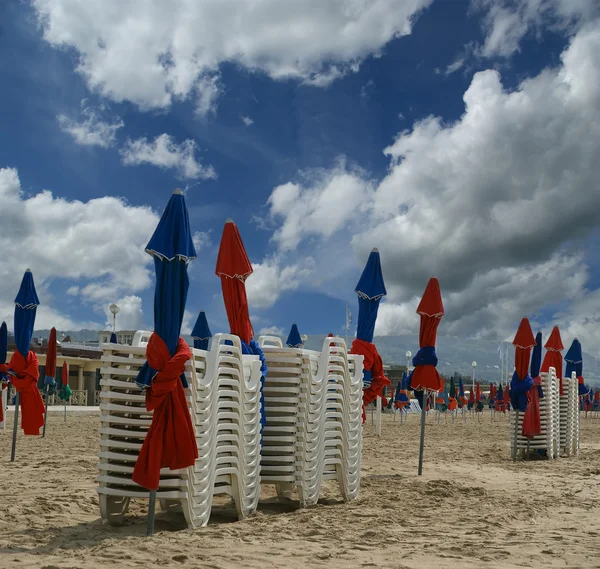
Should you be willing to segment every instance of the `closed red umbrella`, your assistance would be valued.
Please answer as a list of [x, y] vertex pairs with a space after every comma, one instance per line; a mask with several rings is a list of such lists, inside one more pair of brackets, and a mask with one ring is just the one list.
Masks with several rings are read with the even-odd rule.
[[230, 218], [225, 224], [219, 249], [216, 267], [216, 273], [221, 279], [222, 292], [231, 333], [240, 337], [243, 342], [249, 344], [254, 334], [249, 316], [247, 295], [245, 285], [245, 280], [253, 271], [237, 227]]
[[559, 378], [559, 385], [560, 395], [564, 396], [563, 383], [563, 358], [561, 352], [564, 348], [558, 326], [555, 326], [552, 331], [548, 340], [544, 346], [547, 350], [542, 363], [540, 372], [549, 372], [549, 367], [554, 367], [558, 378]]
[[511, 383], [511, 401], [513, 408], [517, 411], [525, 412], [527, 407], [528, 402], [527, 393], [533, 386], [533, 380], [529, 374], [529, 367], [532, 348], [536, 345], [536, 341], [527, 318], [523, 318], [516, 333], [513, 343], [515, 347], [515, 369]]
[[416, 313], [420, 315], [419, 350], [413, 359], [414, 370], [411, 374], [411, 389], [422, 392], [421, 403], [422, 408], [421, 421], [421, 430], [419, 460], [418, 474], [422, 475], [422, 469], [426, 413], [426, 408], [423, 404], [429, 392], [441, 391], [442, 381], [436, 368], [438, 361], [435, 351], [437, 329], [444, 312], [438, 279], [433, 277], [429, 281], [417, 309]]

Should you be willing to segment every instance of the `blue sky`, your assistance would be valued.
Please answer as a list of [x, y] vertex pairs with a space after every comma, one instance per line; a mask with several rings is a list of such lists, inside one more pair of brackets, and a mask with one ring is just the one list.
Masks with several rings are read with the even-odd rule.
[[0, 43], [0, 169], [0, 193], [11, 221], [0, 240], [7, 263], [0, 271], [0, 315], [7, 318], [23, 269], [32, 268], [42, 299], [37, 325], [63, 328], [105, 325], [108, 304], [120, 303], [122, 327], [152, 326], [153, 267], [143, 249], [173, 188], [185, 187], [193, 232], [197, 232], [198, 259], [190, 265], [191, 284], [186, 328], [204, 308], [215, 332], [227, 327], [218, 281], [213, 272], [224, 219], [234, 218], [256, 270], [247, 282], [255, 331], [285, 329], [296, 321], [303, 333], [343, 332], [345, 301], [356, 311], [354, 288], [371, 247], [379, 246], [388, 291], [377, 330], [381, 334], [412, 332], [418, 323], [413, 311], [429, 276], [439, 277], [447, 311], [440, 333], [500, 339], [511, 337], [523, 315], [540, 328], [560, 324], [566, 341], [578, 334], [591, 354], [598, 352], [598, 222], [599, 92], [600, 62], [592, 56], [600, 41], [599, 9], [593, 0], [454, 0], [366, 0], [355, 4], [307, 2], [288, 10], [286, 1], [224, 2], [219, 9], [207, 2], [156, 2], [147, 11], [142, 2], [38, 0], [2, 4]]

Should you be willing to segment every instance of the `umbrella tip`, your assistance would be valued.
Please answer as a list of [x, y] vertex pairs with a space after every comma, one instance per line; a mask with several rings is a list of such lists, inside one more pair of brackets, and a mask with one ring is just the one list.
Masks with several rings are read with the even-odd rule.
[[227, 218], [226, 223], [225, 221], [226, 225], [228, 223], [234, 223], [232, 218]]
[[184, 192], [183, 191], [181, 188], [175, 188], [173, 192], [173, 195], [183, 195]]
[[377, 253], [379, 252], [378, 248], [373, 248], [372, 251], [373, 253]]
[[31, 273], [31, 271], [28, 267], [25, 272], [27, 273]]

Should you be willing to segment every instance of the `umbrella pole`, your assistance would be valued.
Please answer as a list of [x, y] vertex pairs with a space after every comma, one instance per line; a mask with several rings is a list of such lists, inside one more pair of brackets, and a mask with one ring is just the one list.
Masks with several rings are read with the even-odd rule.
[[382, 398], [378, 396], [377, 395], [376, 404], [376, 434], [377, 436], [381, 436], [382, 424]]
[[154, 532], [155, 507], [156, 503], [156, 491], [150, 491], [148, 512], [147, 529], [146, 536], [152, 536]]
[[45, 408], [44, 417], [44, 421], [42, 434], [42, 438], [45, 438], [48, 410], [48, 404], [49, 396], [48, 394], [49, 386], [46, 386], [45, 390], [46, 394]]
[[65, 400], [64, 405], [64, 422], [66, 425], [67, 419], [67, 404]]
[[12, 442], [11, 453], [11, 462], [15, 462], [16, 449], [16, 445], [18, 425], [18, 421], [20, 401], [20, 395], [17, 391], [15, 399], [14, 422]]
[[529, 460], [530, 444], [531, 440], [528, 436], [527, 440], [526, 451], [526, 460]]
[[516, 461], [517, 457], [517, 447], [518, 431], [519, 411], [515, 409], [514, 413], [515, 415], [514, 441], [513, 454], [513, 461]]
[[423, 458], [424, 448], [425, 425], [426, 423], [426, 410], [427, 406], [425, 397], [423, 397], [423, 403], [424, 403], [421, 414], [421, 419], [420, 442], [419, 453], [418, 476], [422, 475]]

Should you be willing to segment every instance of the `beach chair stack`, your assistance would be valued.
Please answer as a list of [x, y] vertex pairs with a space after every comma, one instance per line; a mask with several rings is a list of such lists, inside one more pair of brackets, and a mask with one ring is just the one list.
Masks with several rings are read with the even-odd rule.
[[334, 479], [338, 482], [342, 497], [348, 501], [357, 497], [360, 480], [360, 458], [362, 442], [361, 406], [362, 402], [362, 356], [348, 356], [344, 341], [338, 338], [326, 338], [321, 352], [283, 347], [280, 338], [264, 336], [259, 339], [269, 370], [265, 384], [264, 393], [267, 423], [264, 431], [261, 464], [261, 480], [263, 484], [275, 484], [279, 496], [290, 498], [294, 489], [302, 506], [315, 504], [321, 495], [323, 480]]
[[[256, 510], [260, 491], [260, 361], [257, 356], [242, 355], [240, 340], [235, 336], [221, 334], [213, 337], [210, 351], [194, 350], [185, 374], [189, 384], [186, 394], [195, 431], [199, 457], [191, 468], [173, 471], [163, 468], [156, 496], [163, 510], [183, 513], [189, 528], [208, 524], [214, 495], [227, 494], [232, 498], [240, 519]], [[153, 414], [146, 411], [144, 394], [135, 383], [135, 379], [145, 360], [145, 348], [103, 343], [102, 373], [100, 401], [101, 418], [98, 487], [102, 520], [114, 524], [121, 523], [132, 498], [149, 498], [149, 491], [132, 482], [131, 475]]]
[[578, 449], [579, 433], [579, 406], [578, 381], [575, 373], [570, 377], [563, 378], [563, 395], [559, 395], [560, 422], [559, 427], [560, 454], [563, 456], [571, 456], [577, 453]]
[[541, 373], [542, 385], [544, 396], [540, 401], [541, 434], [530, 439], [522, 436], [522, 428], [524, 413], [519, 411], [516, 444], [514, 439], [516, 413], [511, 410], [510, 419], [511, 456], [524, 455], [527, 450], [541, 452], [549, 459], [557, 459], [559, 452], [559, 417], [558, 380], [554, 368], [550, 368], [549, 373]]

